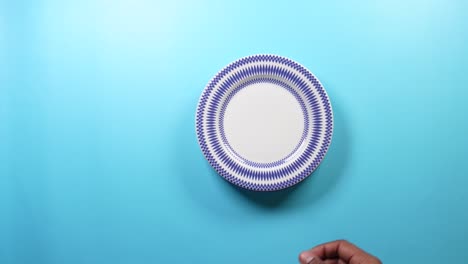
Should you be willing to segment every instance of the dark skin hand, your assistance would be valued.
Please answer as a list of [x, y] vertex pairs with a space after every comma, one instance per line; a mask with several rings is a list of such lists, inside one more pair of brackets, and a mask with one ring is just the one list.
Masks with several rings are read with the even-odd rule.
[[319, 245], [309, 250], [302, 252], [299, 257], [300, 264], [383, 264], [380, 260], [374, 256], [373, 256], [349, 242], [344, 240], [339, 240], [330, 242]]

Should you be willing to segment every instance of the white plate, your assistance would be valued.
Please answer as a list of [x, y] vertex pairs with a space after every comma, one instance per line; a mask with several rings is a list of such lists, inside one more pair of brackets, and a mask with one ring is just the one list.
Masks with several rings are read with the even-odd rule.
[[205, 156], [214, 169], [229, 182], [244, 188], [257, 191], [274, 191], [289, 187], [301, 181], [311, 174], [320, 164], [330, 145], [333, 126], [333, 116], [329, 99], [323, 87], [315, 76], [301, 65], [289, 59], [274, 55], [255, 55], [240, 59], [232, 63], [219, 72], [206, 87], [200, 99], [196, 114], [196, 130], [199, 144]]

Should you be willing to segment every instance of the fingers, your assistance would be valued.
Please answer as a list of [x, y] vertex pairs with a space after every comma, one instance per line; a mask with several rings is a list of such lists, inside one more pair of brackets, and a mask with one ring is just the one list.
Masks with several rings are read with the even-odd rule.
[[312, 254], [308, 251], [304, 251], [306, 252], [301, 253], [299, 257], [299, 262], [302, 264], [346, 264], [345, 262], [339, 259], [331, 259], [323, 260], [321, 259], [317, 256]]
[[354, 245], [344, 240], [335, 241], [319, 245], [301, 254], [307, 256], [316, 256], [323, 260], [340, 260], [345, 263], [352, 264], [381, 264], [381, 262], [375, 257], [371, 255]]
[[337, 258], [341, 259], [348, 263], [357, 255], [367, 254], [364, 251], [352, 244], [344, 240], [338, 240], [319, 245], [310, 250], [311, 253], [316, 255], [324, 259]]
[[301, 253], [299, 257], [299, 262], [302, 264], [325, 264], [318, 256], [311, 254], [307, 251], [302, 253]]
[[338, 259], [327, 259], [329, 260], [325, 260], [324, 263], [325, 264], [348, 264], [343, 261], [344, 260]]

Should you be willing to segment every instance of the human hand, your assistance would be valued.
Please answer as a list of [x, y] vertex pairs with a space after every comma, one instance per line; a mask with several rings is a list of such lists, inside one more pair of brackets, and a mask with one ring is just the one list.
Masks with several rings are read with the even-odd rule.
[[302, 252], [299, 257], [300, 264], [382, 264], [382, 262], [377, 258], [364, 251], [353, 244], [347, 241], [343, 240], [339, 240], [335, 241], [322, 244], [317, 246], [309, 250]]

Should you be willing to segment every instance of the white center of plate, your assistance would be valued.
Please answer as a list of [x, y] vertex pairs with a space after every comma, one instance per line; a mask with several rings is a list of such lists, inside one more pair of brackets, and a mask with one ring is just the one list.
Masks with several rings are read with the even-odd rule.
[[289, 91], [278, 85], [264, 82], [252, 84], [244, 88], [235, 94], [228, 104], [224, 114], [224, 130], [226, 138], [229, 144], [234, 151], [243, 158], [253, 162], [264, 163], [268, 163], [278, 161], [286, 157], [293, 152], [300, 142], [304, 129], [304, 116], [298, 101]]

